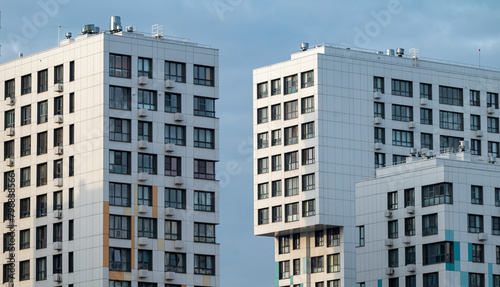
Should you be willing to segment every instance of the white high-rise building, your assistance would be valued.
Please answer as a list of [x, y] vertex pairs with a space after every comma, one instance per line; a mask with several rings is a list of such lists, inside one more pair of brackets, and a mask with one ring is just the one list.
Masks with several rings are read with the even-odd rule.
[[0, 167], [5, 194], [2, 207], [4, 216], [3, 239], [5, 258], [1, 259], [3, 282], [12, 282], [11, 286], [91, 286], [138, 287], [219, 286], [219, 246], [216, 242], [215, 228], [219, 221], [219, 185], [215, 178], [215, 165], [219, 158], [219, 120], [216, 116], [215, 103], [218, 98], [218, 50], [206, 46], [163, 38], [160, 33], [151, 37], [134, 32], [131, 26], [122, 32], [115, 16], [110, 32], [100, 32], [97, 27], [87, 25], [79, 37], [62, 41], [59, 47], [11, 61], [0, 65], [1, 123], [2, 128], [1, 147], [4, 163]]
[[404, 162], [410, 152], [436, 154], [442, 150], [453, 151], [458, 149], [460, 140], [469, 141], [472, 159], [486, 161], [499, 157], [499, 126], [498, 93], [500, 89], [500, 72], [492, 70], [421, 59], [416, 52], [409, 56], [404, 55], [404, 50], [373, 51], [322, 44], [310, 49], [304, 44], [302, 51], [291, 55], [290, 60], [254, 70], [254, 177], [254, 235], [275, 237], [276, 286], [292, 286], [311, 287], [354, 286], [357, 281], [356, 257], [357, 249], [355, 182], [375, 177], [375, 168]]

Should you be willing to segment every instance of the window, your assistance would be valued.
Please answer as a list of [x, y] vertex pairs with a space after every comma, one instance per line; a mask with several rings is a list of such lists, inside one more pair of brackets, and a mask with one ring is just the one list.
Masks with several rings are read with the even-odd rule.
[[195, 159], [194, 162], [194, 178], [200, 179], [204, 179], [215, 180], [215, 162], [206, 160]]
[[426, 148], [430, 150], [434, 149], [433, 148], [433, 135], [431, 134], [421, 133], [421, 148]]
[[300, 233], [297, 233], [293, 234], [292, 238], [293, 244], [293, 250], [296, 250], [300, 249]]
[[425, 98], [429, 100], [432, 100], [432, 85], [430, 84], [420, 83], [420, 98]]
[[438, 234], [438, 217], [437, 213], [435, 214], [423, 215], [422, 218], [422, 235], [425, 236]]
[[463, 138], [454, 137], [448, 136], [440, 136], [440, 147], [443, 152], [443, 149], [446, 153], [446, 150], [453, 150], [451, 151], [457, 150], [460, 141], [463, 141]]
[[59, 65], [54, 67], [54, 84], [63, 83], [63, 65]]
[[[293, 152], [285, 153], [285, 171], [293, 170], [298, 169], [299, 166], [298, 161], [298, 152], [296, 151]], [[281, 163], [280, 164], [281, 166]]]
[[269, 222], [269, 210], [268, 208], [258, 209], [258, 223], [259, 225], [264, 224], [268, 224]]
[[302, 151], [302, 165], [305, 165], [312, 164], [315, 162], [315, 158], [314, 147], [310, 148], [304, 149]]
[[129, 152], [122, 151], [110, 150], [110, 165], [109, 169], [110, 169], [109, 173], [128, 174], [132, 173], [131, 172], [131, 153]]
[[153, 218], [143, 218], [139, 217], [138, 220], [138, 237], [143, 237], [156, 239], [157, 237], [157, 219]]
[[298, 101], [296, 100], [287, 102], [284, 103], [285, 115], [285, 120], [288, 120], [293, 119], [298, 117]]
[[43, 217], [47, 215], [47, 194], [37, 195], [37, 204], [36, 206], [37, 218], [39, 217]]
[[58, 129], [54, 129], [54, 147], [62, 147], [63, 145], [63, 128], [56, 128]]
[[46, 69], [44, 70], [40, 71], [39, 70], [37, 75], [38, 77], [37, 84], [38, 82], [38, 93], [46, 92], [48, 89], [48, 70]]
[[481, 155], [481, 142], [480, 140], [476, 140], [472, 139], [471, 142], [471, 144], [470, 151], [472, 155]]
[[497, 93], [493, 93], [487, 92], [487, 107], [492, 107], [496, 109], [498, 109], [498, 95]]
[[480, 130], [481, 128], [481, 123], [480, 116], [478, 115], [470, 115], [470, 129], [473, 130]]
[[185, 83], [186, 81], [186, 64], [184, 63], [173, 62], [169, 61], [165, 61], [164, 70], [165, 68], [165, 74], [164, 79], [167, 80], [172, 80], [178, 82]]
[[376, 143], [380, 143], [385, 144], [385, 129], [383, 128], [376, 128], [378, 127], [374, 128], [374, 142]]
[[439, 103], [442, 104], [452, 105], [459, 106], [463, 106], [463, 90], [459, 88], [448, 87], [444, 86], [439, 86]]
[[484, 263], [484, 245], [480, 244], [472, 244], [472, 262], [480, 263]]
[[[199, 116], [211, 117], [215, 117], [215, 99], [200, 97], [196, 97], [195, 95], [194, 100], [194, 115]], [[266, 110], [266, 122], [267, 120], [267, 108]]]
[[385, 154], [381, 153], [375, 153], [375, 168], [378, 168], [385, 167], [386, 163], [386, 161]]
[[276, 206], [273, 206], [272, 209], [272, 222], [281, 222], [282, 220], [282, 206], [280, 205]]
[[480, 91], [470, 90], [470, 105], [473, 106], [480, 106]]
[[258, 199], [264, 199], [269, 197], [269, 194], [268, 183], [262, 183], [258, 185]]
[[327, 287], [340, 287], [340, 279], [335, 279], [337, 280], [331, 280], [327, 281]]
[[68, 240], [71, 241], [74, 239], [74, 220], [72, 219], [68, 221]]
[[20, 249], [26, 249], [30, 247], [30, 229], [20, 230]]
[[389, 285], [387, 286], [392, 287], [399, 287], [399, 278], [389, 278]]
[[123, 248], [109, 247], [109, 270], [112, 271], [121, 271], [130, 272], [131, 270], [131, 254], [130, 249]]
[[423, 245], [423, 265], [426, 265], [442, 263], [454, 263], [453, 248], [453, 242], [439, 242], [437, 243], [427, 244]]
[[15, 96], [15, 79], [10, 80], [6, 81], [5, 82], [5, 99], [10, 98], [8, 97], [14, 98]]
[[495, 206], [500, 206], [500, 188], [495, 188]]
[[285, 147], [286, 145], [297, 144], [298, 142], [298, 126], [291, 126], [293, 127], [289, 127], [285, 128], [284, 132], [285, 140]]
[[265, 107], [257, 110], [257, 124], [264, 123], [268, 122], [268, 109], [269, 108]]
[[500, 235], [500, 217], [492, 217], [492, 235]]
[[469, 286], [472, 287], [484, 287], [485, 285], [485, 281], [484, 274], [476, 273], [469, 273]]
[[323, 256], [318, 256], [316, 257], [311, 257], [311, 272], [314, 273], [323, 272], [324, 270]]
[[302, 175], [302, 191], [306, 191], [315, 189], [315, 176], [313, 172], [312, 174], [310, 174]]
[[150, 174], [157, 174], [157, 158], [156, 154], [152, 154], [138, 153], [138, 172], [142, 172]]
[[323, 230], [318, 230], [316, 231], [315, 232], [315, 247], [325, 246], [324, 245], [324, 234]]
[[185, 190], [181, 189], [165, 188], [165, 207], [170, 207], [180, 209], [185, 209], [186, 207], [186, 194]]
[[47, 184], [47, 163], [37, 164], [37, 186], [42, 186]]
[[130, 184], [118, 183], [110, 182], [109, 187], [109, 202], [111, 206], [119, 206], [130, 207], [131, 205], [131, 186]]
[[14, 140], [10, 140], [12, 141], [5, 141], [4, 144], [4, 160], [10, 158], [14, 158], [15, 148], [14, 144]]
[[423, 274], [423, 287], [439, 287], [439, 274], [438, 272], [434, 272], [436, 273]]
[[500, 285], [500, 275], [493, 275], [493, 287], [499, 287]]
[[138, 89], [138, 109], [144, 109], [154, 111], [158, 110], [157, 109], [157, 95], [156, 91], [154, 91]]
[[109, 105], [110, 109], [129, 110], [131, 110], [131, 90], [130, 88], [114, 86], [110, 86], [109, 97]]
[[471, 233], [482, 233], [484, 229], [483, 221], [483, 217], [482, 215], [478, 215], [468, 214], [468, 232]]
[[122, 239], [130, 239], [131, 237], [131, 220], [130, 216], [109, 215], [109, 237], [111, 238]]
[[439, 183], [441, 184], [430, 185], [422, 187], [422, 205], [423, 207], [441, 204], [453, 204], [453, 189], [451, 183]]
[[36, 261], [36, 280], [38, 281], [47, 279], [47, 266], [46, 257], [41, 257], [43, 258], [37, 258]]
[[69, 113], [74, 113], [75, 109], [75, 95], [74, 93], [70, 93], [69, 98]]
[[412, 82], [408, 81], [392, 79], [391, 84], [392, 91], [392, 95], [396, 95], [408, 97], [412, 97]]
[[444, 111], [440, 111], [440, 128], [454, 130], [463, 131], [463, 114], [461, 113], [457, 113]]
[[[179, 94], [166, 93], [164, 94], [165, 98], [165, 112], [174, 113], [180, 113], [182, 109], [181, 108], [181, 95]], [[198, 115], [196, 114], [196, 110], [197, 104], [196, 106], [197, 101], [197, 97], [194, 98], [195, 102], [195, 115]]]
[[340, 228], [336, 227], [335, 228], [331, 228], [327, 230], [327, 247], [340, 246]]
[[300, 259], [294, 259], [293, 262], [293, 275], [300, 275]]
[[398, 220], [388, 221], [388, 238], [393, 238], [391, 239], [398, 238]]
[[30, 217], [30, 199], [28, 196], [27, 198], [21, 199], [20, 202], [20, 218], [26, 218]]
[[497, 142], [492, 142], [488, 141], [488, 156], [499, 157], [499, 143]]
[[405, 189], [404, 192], [405, 207], [410, 206], [415, 206], [415, 193], [413, 188], [409, 188], [411, 189]]
[[152, 206], [152, 187], [150, 186], [139, 185], [138, 188], [138, 204], [141, 205]]
[[48, 119], [48, 102], [46, 101], [40, 101], [42, 102], [38, 102], [37, 107], [38, 105], [37, 112], [37, 124], [46, 123]]
[[473, 204], [477, 204], [482, 205], [483, 203], [483, 190], [482, 186], [473, 186], [475, 185], [471, 186], [471, 203]]
[[315, 214], [315, 200], [313, 199], [311, 200], [303, 201], [302, 204], [302, 215], [303, 217], [314, 216]]
[[408, 122], [413, 121], [413, 108], [409, 106], [395, 105], [394, 103], [392, 106], [392, 120]]
[[276, 95], [281, 94], [281, 81], [280, 79], [276, 79], [271, 81], [272, 90], [271, 91], [271, 95]]
[[421, 108], [420, 111], [420, 123], [422, 124], [431, 125], [433, 124], [432, 117], [432, 110], [430, 109]]
[[400, 130], [393, 130], [392, 133], [393, 136], [392, 145], [397, 146], [409, 147], [413, 147], [413, 132], [406, 131]]
[[289, 267], [290, 263], [289, 261], [283, 261], [279, 262], [279, 279], [285, 279], [290, 278], [290, 270], [289, 272], [290, 265]]
[[114, 118], [110, 118], [109, 130], [110, 134], [109, 132], [110, 141], [129, 142], [131, 141], [131, 122], [130, 120]]
[[272, 165], [272, 171], [277, 171], [281, 170], [281, 155], [275, 155], [271, 157]]
[[47, 247], [47, 227], [46, 225], [44, 226], [40, 226], [36, 228], [36, 249], [43, 249]]
[[305, 72], [302, 72], [301, 75], [301, 88], [305, 88], [309, 87], [314, 86], [314, 71], [309, 71]]
[[15, 126], [15, 110], [5, 111], [5, 118], [4, 129], [10, 128], [14, 128]]
[[[21, 107], [21, 126], [28, 125], [26, 124], [31, 124], [31, 105], [29, 105]], [[498, 118], [497, 121], [498, 123]]]
[[405, 236], [414, 236], [415, 234], [415, 228], [416, 226], [415, 221], [415, 217], [411, 217], [409, 218], [405, 218]]
[[167, 143], [171, 143], [176, 145], [185, 146], [186, 144], [186, 137], [185, 132], [186, 134], [186, 129], [184, 126], [170, 125], [166, 124], [164, 130], [165, 134], [165, 138], [164, 142]]
[[297, 75], [293, 75], [284, 78], [284, 93], [285, 95], [297, 92], [298, 88], [298, 77]]
[[384, 93], [384, 78], [382, 77], [374, 77], [373, 84], [373, 91], [376, 92]]
[[257, 135], [258, 140], [257, 141], [257, 147], [258, 149], [263, 148], [267, 148], [268, 146], [268, 132], [264, 132]]
[[62, 191], [57, 191], [53, 193], [53, 210], [62, 210], [63, 208], [63, 195]]
[[405, 265], [414, 264], [416, 263], [416, 248], [415, 246], [405, 247]]
[[393, 192], [389, 192], [387, 195], [387, 199], [388, 209], [390, 210], [394, 210], [398, 209], [398, 198], [397, 191]]
[[76, 62], [72, 61], [70, 63], [69, 82], [74, 81], [75, 77], [75, 63]]
[[332, 255], [327, 255], [327, 272], [329, 273], [336, 272], [340, 272], [340, 254], [330, 254]]
[[399, 259], [398, 249], [390, 249], [392, 250], [388, 250], [388, 266], [391, 267], [398, 267], [399, 265], [398, 259]]
[[212, 67], [202, 66], [198, 65], [194, 65], [194, 84], [201, 85], [210, 86], [214, 86], [214, 68]]
[[304, 114], [308, 113], [313, 112], [315, 108], [314, 103], [314, 96], [308, 96], [310, 97], [302, 98], [301, 101], [301, 113]]
[[131, 76], [131, 58], [130, 56], [114, 54], [110, 54], [109, 63], [110, 70], [109, 71], [109, 75], [112, 77], [130, 78]]
[[281, 143], [281, 131], [279, 128], [278, 130], [274, 130], [271, 132], [272, 138], [272, 146], [280, 145]]
[[[74, 269], [74, 257], [73, 252], [69, 252], [68, 255], [68, 273], [73, 273]], [[70, 287], [72, 287], [71, 285]]]
[[69, 125], [69, 143], [70, 145], [74, 144], [74, 124], [70, 124], [72, 125]]
[[199, 255], [195, 254], [194, 257], [194, 274], [196, 274], [215, 275], [215, 256], [205, 255]]
[[286, 204], [285, 207], [285, 217], [286, 215], [285, 222], [299, 221], [299, 207], [298, 203], [292, 203], [290, 204]]
[[488, 117], [487, 120], [487, 131], [493, 133], [499, 133], [499, 120], [498, 118]]
[[54, 115], [62, 115], [64, 112], [63, 96], [59, 96], [54, 98]]
[[279, 196], [283, 195], [282, 194], [282, 187], [281, 180], [275, 180], [277, 181], [272, 181], [271, 188], [272, 186], [272, 197]]
[[374, 117], [377, 118], [377, 117], [380, 118], [385, 119], [385, 108], [384, 103], [380, 103], [376, 102], [374, 104]]
[[164, 261], [165, 259], [165, 272], [186, 273], [186, 254], [182, 253], [177, 253], [167, 252], [166, 251]]
[[62, 223], [55, 223], [53, 226], [53, 242], [62, 242], [63, 232], [62, 227]]
[[313, 138], [315, 137], [315, 133], [314, 122], [308, 122], [310, 123], [305, 123], [301, 125], [302, 135], [301, 139], [306, 139]]
[[22, 261], [19, 263], [20, 271], [20, 276], [19, 280], [22, 281], [31, 279], [30, 278], [30, 261], [28, 260], [24, 260], [26, 261]]
[[139, 77], [142, 76], [150, 78], [152, 78], [152, 69], [153, 71], [152, 63], [152, 59], [144, 58], [140, 58], [139, 56], [138, 61], [138, 75]]
[[496, 246], [496, 264], [500, 264], [500, 246]]
[[215, 237], [215, 225], [213, 224], [201, 223], [194, 223], [194, 242], [210, 243], [214, 243], [216, 242]]
[[215, 210], [215, 194], [214, 192], [194, 191], [194, 210], [203, 211], [214, 212]]
[[266, 157], [264, 158], [262, 158], [258, 159], [258, 164], [257, 162], [258, 168], [258, 174], [261, 174], [269, 172], [268, 163], [268, 158]]
[[262, 83], [257, 84], [257, 99], [264, 98], [268, 96], [268, 83], [266, 82]]
[[213, 149], [214, 147], [215, 135], [215, 131], [212, 129], [194, 128], [194, 147], [206, 148]]
[[30, 186], [31, 184], [31, 169], [30, 167], [26, 167], [21, 169], [21, 182], [20, 186], [23, 187]]
[[168, 240], [181, 240], [182, 238], [182, 225], [181, 221], [165, 220], [165, 239]]
[[298, 177], [293, 177], [291, 178], [286, 178], [285, 181], [285, 196], [287, 196], [298, 195], [299, 191], [299, 182]]

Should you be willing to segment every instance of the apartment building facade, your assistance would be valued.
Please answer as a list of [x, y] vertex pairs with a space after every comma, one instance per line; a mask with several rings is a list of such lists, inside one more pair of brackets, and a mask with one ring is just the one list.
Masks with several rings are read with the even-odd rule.
[[219, 184], [215, 177], [215, 166], [219, 158], [219, 120], [216, 116], [215, 104], [218, 98], [218, 50], [197, 44], [141, 35], [131, 29], [102, 32], [86, 30], [79, 38], [63, 40], [58, 47], [0, 65], [1, 124], [3, 128], [1, 149], [5, 163], [0, 166], [5, 194], [2, 207], [4, 214], [3, 243], [5, 255], [2, 273], [4, 283], [16, 286], [108, 286], [112, 287], [191, 286], [219, 286], [219, 248], [214, 231], [219, 222]]

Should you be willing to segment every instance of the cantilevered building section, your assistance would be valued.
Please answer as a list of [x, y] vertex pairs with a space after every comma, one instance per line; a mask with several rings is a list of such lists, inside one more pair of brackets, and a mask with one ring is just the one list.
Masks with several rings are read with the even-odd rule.
[[[468, 141], [472, 161], [494, 162], [499, 155], [498, 96], [500, 89], [500, 72], [496, 71], [421, 59], [416, 51], [410, 56], [404, 55], [404, 50], [370, 51], [323, 44], [309, 49], [306, 44], [301, 51], [292, 55], [290, 60], [254, 70], [254, 211], [254, 235], [275, 237], [275, 286], [355, 286], [356, 282], [365, 287], [356, 277], [362, 270], [356, 267], [356, 255], [362, 248], [357, 247], [361, 229], [356, 227], [356, 215], [355, 182], [375, 177], [375, 169], [404, 162], [410, 153], [430, 156], [444, 152], [457, 151], [461, 141]], [[387, 264], [379, 260], [370, 263], [378, 266]]]
[[[215, 178], [215, 165], [219, 158], [219, 121], [216, 117], [215, 103], [218, 98], [218, 50], [206, 46], [164, 38], [159, 33], [151, 37], [134, 32], [133, 28], [121, 29], [118, 18], [113, 17], [110, 31], [102, 32], [92, 25], [86, 25], [81, 36], [74, 39], [69, 35], [58, 47], [0, 65], [0, 78], [2, 142], [1, 147], [4, 162], [0, 167], [5, 194], [2, 207], [4, 214], [3, 243], [5, 255], [2, 274], [4, 283], [12, 277], [13, 286], [189, 286], [219, 286], [219, 247], [216, 242], [215, 228], [219, 221], [219, 185]], [[14, 266], [9, 265], [9, 256], [15, 256]], [[15, 203], [10, 209], [9, 200]]]

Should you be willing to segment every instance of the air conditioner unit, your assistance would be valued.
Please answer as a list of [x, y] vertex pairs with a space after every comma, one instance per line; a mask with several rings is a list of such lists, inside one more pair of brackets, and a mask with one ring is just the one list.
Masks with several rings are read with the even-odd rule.
[[58, 283], [62, 282], [62, 274], [54, 274], [53, 277], [54, 282], [58, 282]]
[[148, 206], [146, 205], [138, 205], [138, 213], [142, 213], [143, 214], [148, 212]]
[[183, 249], [184, 247], [184, 242], [180, 240], [175, 240], [174, 243], [174, 248], [177, 249]]
[[61, 115], [55, 115], [54, 117], [54, 121], [55, 123], [59, 123], [59, 124], [63, 123], [63, 116]]
[[384, 212], [384, 216], [387, 217], [392, 217], [392, 211], [390, 210], [385, 210]]
[[382, 124], [382, 120], [384, 120], [380, 117], [375, 117], [374, 120], [374, 124], [378, 124], [376, 125], [381, 124]]
[[165, 80], [165, 87], [166, 89], [170, 89], [174, 87], [174, 83], [176, 83], [172, 80]]
[[416, 266], [414, 264], [411, 264], [407, 265], [407, 271], [410, 272], [415, 272], [416, 270]]
[[6, 160], [6, 166], [9, 167], [13, 167], [14, 165], [14, 159], [8, 158]]
[[56, 146], [54, 149], [54, 154], [57, 155], [63, 155], [63, 147], [59, 146]]
[[175, 145], [171, 143], [167, 143], [166, 145], [165, 143], [165, 151], [168, 152], [172, 152], [174, 151], [174, 147]]
[[467, 141], [460, 141], [459, 144], [459, 150], [461, 151], [465, 151], [469, 150], [469, 142]]
[[145, 109], [138, 109], [138, 116], [141, 117], [147, 117], [148, 115], [148, 111]]
[[15, 129], [12, 127], [8, 128], [7, 129], [7, 135], [10, 136], [15, 136]]
[[415, 128], [415, 123], [413, 121], [409, 121], [411, 122], [408, 122], [408, 128], [412, 129]]
[[148, 141], [144, 140], [139, 140], [138, 144], [138, 148], [141, 149], [146, 149], [148, 146]]
[[394, 273], [394, 269], [392, 268], [386, 268], [386, 275], [393, 275]]
[[393, 239], [385, 239], [385, 246], [393, 246]]
[[432, 158], [434, 156], [434, 152], [429, 150], [430, 151], [426, 151], [424, 155], [424, 156], [428, 158]]
[[182, 113], [175, 113], [174, 116], [174, 120], [178, 122], [180, 122], [184, 120], [184, 117]]
[[173, 216], [175, 213], [175, 208], [169, 207], [165, 209], [165, 216]]
[[54, 91], [57, 92], [63, 92], [63, 85], [64, 84], [58, 83], [54, 85]]
[[180, 176], [176, 176], [174, 179], [174, 184], [177, 185], [183, 185], [184, 183], [184, 179]]
[[16, 101], [15, 98], [16, 97], [9, 97], [5, 100], [7, 101], [7, 105], [12, 106], [14, 106]]
[[479, 130], [476, 130], [475, 133], [476, 137], [482, 137], [483, 135], [483, 131]]
[[411, 237], [409, 236], [403, 236], [402, 238], [402, 242], [406, 244], [409, 244], [411, 241]]
[[382, 93], [377, 91], [378, 92], [374, 92], [373, 95], [374, 99], [377, 100], [381, 99], [382, 95]]
[[138, 175], [138, 180], [141, 181], [147, 181], [148, 179], [148, 174], [144, 172], [140, 172]]
[[148, 277], [148, 270], [140, 269], [142, 270], [138, 270], [138, 277], [140, 278], [144, 278]]
[[420, 100], [420, 104], [424, 106], [427, 105], [428, 105], [429, 101], [427, 98], [421, 98]]
[[148, 243], [148, 238], [146, 237], [139, 237], [138, 240], [138, 245], [141, 246], [146, 246]]
[[54, 181], [54, 186], [58, 187], [62, 187], [63, 185], [63, 179], [61, 178], [55, 178]]
[[488, 162], [491, 163], [495, 163], [496, 161], [496, 157], [494, 156], [489, 156], [488, 158]]
[[58, 241], [57, 242], [53, 242], [53, 246], [54, 250], [62, 250], [62, 242]]
[[412, 156], [416, 156], [418, 154], [418, 150], [415, 148], [410, 148], [410, 155]]
[[63, 216], [62, 210], [54, 210], [54, 218], [59, 219], [61, 219]]
[[143, 76], [139, 76], [138, 79], [138, 84], [140, 85], [144, 85], [148, 84], [148, 77]]
[[495, 108], [493, 107], [488, 107], [487, 110], [488, 115], [489, 114], [493, 114], [495, 112]]
[[407, 206], [406, 209], [406, 213], [410, 214], [414, 214], [415, 212], [415, 207], [413, 206]]
[[488, 238], [486, 233], [479, 233], [478, 236], [478, 240], [481, 241], [486, 241]]
[[175, 273], [173, 272], [165, 272], [165, 280], [174, 280]]
[[384, 145], [381, 143], [375, 143], [375, 150], [381, 150], [382, 149]]

